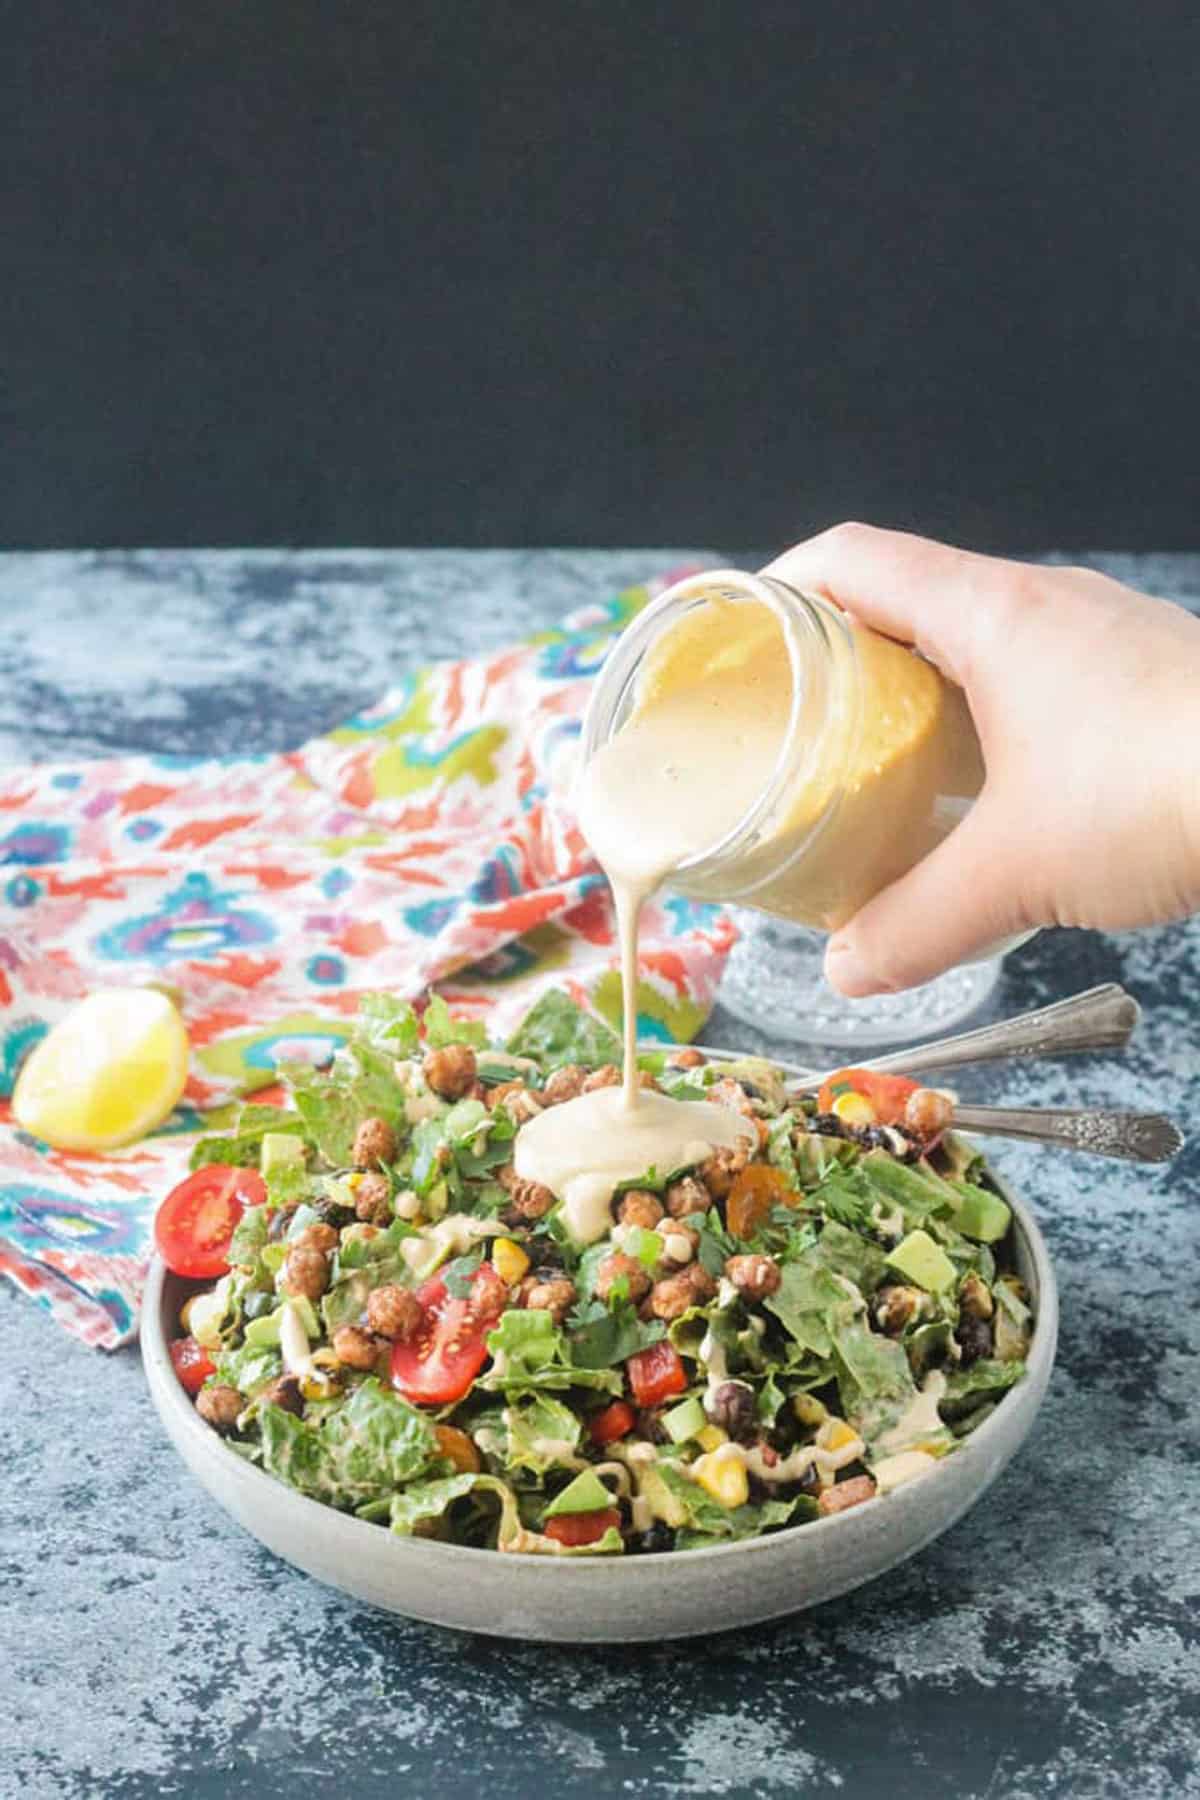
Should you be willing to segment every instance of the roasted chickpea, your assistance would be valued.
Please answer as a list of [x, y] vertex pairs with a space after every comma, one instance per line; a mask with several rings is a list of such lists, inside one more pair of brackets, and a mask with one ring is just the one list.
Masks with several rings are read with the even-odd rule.
[[515, 1081], [498, 1085], [490, 1091], [487, 1102], [491, 1110], [501, 1107], [517, 1125], [525, 1123], [543, 1110], [542, 1101], [529, 1090], [523, 1082]]
[[598, 1298], [607, 1300], [615, 1284], [622, 1279], [628, 1283], [628, 1297], [636, 1304], [651, 1291], [651, 1275], [637, 1259], [616, 1251], [602, 1260], [596, 1270], [595, 1291]]
[[540, 1097], [544, 1106], [555, 1106], [578, 1097], [584, 1088], [588, 1073], [578, 1065], [567, 1064], [554, 1071], [547, 1080], [541, 1092]]
[[327, 1256], [320, 1249], [292, 1246], [285, 1260], [282, 1287], [287, 1293], [314, 1301], [320, 1298], [328, 1286], [330, 1269]]
[[622, 1224], [653, 1230], [663, 1218], [663, 1208], [657, 1196], [648, 1190], [630, 1189], [622, 1196], [617, 1209], [617, 1217]]
[[465, 1096], [476, 1080], [477, 1064], [474, 1050], [466, 1044], [451, 1044], [428, 1052], [424, 1058], [423, 1069], [426, 1082], [433, 1092], [446, 1099], [457, 1099]]
[[237, 1387], [225, 1384], [209, 1384], [201, 1389], [196, 1399], [196, 1410], [203, 1419], [222, 1435], [234, 1431], [238, 1419], [246, 1403]]
[[556, 1324], [561, 1324], [576, 1299], [576, 1290], [573, 1282], [565, 1276], [556, 1276], [548, 1280], [536, 1280], [526, 1293], [525, 1306], [530, 1310], [539, 1310], [549, 1312]]
[[586, 1075], [582, 1083], [581, 1091], [585, 1093], [622, 1085], [622, 1072], [615, 1064], [602, 1065], [602, 1066]]
[[717, 1200], [726, 1198], [737, 1175], [747, 1166], [750, 1156], [744, 1144], [734, 1148], [719, 1147], [699, 1168], [697, 1174], [710, 1194]]
[[360, 1122], [355, 1135], [352, 1152], [352, 1160], [355, 1168], [362, 1170], [374, 1169], [377, 1164], [391, 1162], [395, 1156], [397, 1147], [395, 1131], [386, 1120], [376, 1117], [368, 1117]]
[[324, 1222], [316, 1222], [304, 1228], [290, 1243], [291, 1248], [312, 1249], [328, 1252], [337, 1246], [338, 1232], [330, 1225]]
[[544, 1216], [553, 1206], [555, 1198], [552, 1189], [517, 1175], [515, 1167], [510, 1164], [497, 1171], [497, 1180], [509, 1195], [515, 1212], [523, 1219], [534, 1220]]
[[950, 1125], [954, 1108], [953, 1100], [946, 1094], [934, 1089], [918, 1087], [908, 1098], [905, 1107], [903, 1123], [906, 1129], [920, 1139], [926, 1140], [936, 1137]]
[[687, 1175], [669, 1185], [665, 1192], [664, 1199], [667, 1213], [675, 1218], [685, 1217], [690, 1214], [707, 1212], [712, 1207], [712, 1197], [705, 1185], [693, 1175]]
[[332, 1334], [331, 1344], [338, 1361], [346, 1367], [361, 1371], [373, 1369], [380, 1354], [381, 1341], [373, 1332], [353, 1323], [347, 1323], [336, 1328]]
[[725, 1264], [725, 1275], [739, 1292], [749, 1300], [759, 1300], [778, 1290], [781, 1279], [781, 1272], [774, 1258], [766, 1254], [742, 1254], [729, 1257]]
[[388, 1177], [382, 1170], [375, 1169], [363, 1172], [354, 1191], [356, 1217], [361, 1221], [384, 1226], [392, 1216], [391, 1187]]
[[392, 1340], [406, 1341], [418, 1335], [424, 1321], [424, 1310], [413, 1292], [396, 1284], [385, 1284], [375, 1289], [368, 1297], [366, 1310], [368, 1325], [372, 1331]]
[[654, 1316], [669, 1321], [681, 1316], [692, 1307], [700, 1305], [713, 1297], [717, 1283], [699, 1263], [693, 1263], [679, 1273], [655, 1282], [650, 1295], [650, 1309]]

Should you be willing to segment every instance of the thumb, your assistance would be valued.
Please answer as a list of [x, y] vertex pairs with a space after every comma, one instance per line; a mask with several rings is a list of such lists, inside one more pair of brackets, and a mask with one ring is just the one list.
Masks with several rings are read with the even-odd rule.
[[1022, 902], [1022, 853], [1008, 847], [985, 795], [946, 839], [910, 871], [876, 896], [833, 935], [826, 949], [825, 973], [832, 986], [850, 998], [898, 990], [918, 985], [1028, 929], [1034, 922], [1025, 915]]

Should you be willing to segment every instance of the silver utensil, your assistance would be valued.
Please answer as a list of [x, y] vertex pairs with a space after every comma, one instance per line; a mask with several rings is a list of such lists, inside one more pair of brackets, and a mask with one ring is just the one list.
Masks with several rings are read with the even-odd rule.
[[788, 1084], [791, 1091], [812, 1091], [840, 1067], [853, 1066], [876, 1071], [914, 1075], [928, 1070], [953, 1068], [962, 1064], [1007, 1058], [1028, 1058], [1124, 1048], [1141, 1017], [1140, 1004], [1118, 984], [1107, 983], [1034, 1011], [950, 1037], [857, 1062], [848, 1057], [830, 1069], [803, 1071]]
[[951, 1123], [953, 1129], [1034, 1141], [1135, 1162], [1160, 1163], [1170, 1160], [1184, 1147], [1185, 1139], [1178, 1127], [1163, 1114], [1085, 1108], [1073, 1109], [1007, 1108], [957, 1105]]

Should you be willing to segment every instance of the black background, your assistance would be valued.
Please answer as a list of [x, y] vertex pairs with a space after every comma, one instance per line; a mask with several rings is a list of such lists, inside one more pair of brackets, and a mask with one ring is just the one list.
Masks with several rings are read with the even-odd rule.
[[1193, 4], [906, 4], [467, 4], [315, 5], [308, 0], [38, 2], [2, 8], [0, 224], [0, 539], [9, 546], [284, 543], [777, 544], [843, 515], [900, 523], [985, 547], [1200, 545], [1196, 442], [1200, 405], [1200, 27]]

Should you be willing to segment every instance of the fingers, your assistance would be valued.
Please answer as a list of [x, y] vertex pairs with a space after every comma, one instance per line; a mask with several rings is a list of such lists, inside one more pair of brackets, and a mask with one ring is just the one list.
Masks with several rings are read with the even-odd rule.
[[1003, 630], [1003, 614], [1013, 586], [1014, 565], [907, 534], [856, 524], [843, 524], [802, 543], [768, 564], [763, 573], [776, 575], [799, 589], [824, 593], [867, 624], [900, 641], [911, 643], [964, 687], [981, 629]]
[[832, 937], [826, 951], [825, 972], [832, 985], [850, 998], [898, 990], [918, 985], [1039, 922], [1025, 916], [1021, 897], [1023, 872], [1019, 855], [1005, 850], [1005, 833], [998, 831], [985, 797], [937, 849], [875, 898]]

